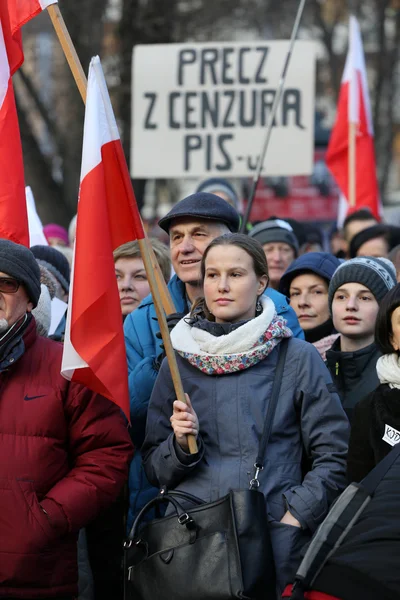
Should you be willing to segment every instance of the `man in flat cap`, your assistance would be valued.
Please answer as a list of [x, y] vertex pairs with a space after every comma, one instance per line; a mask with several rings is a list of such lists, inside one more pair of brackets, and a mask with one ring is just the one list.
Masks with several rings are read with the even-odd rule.
[[62, 345], [37, 335], [32, 309], [37, 305], [41, 290], [39, 265], [28, 248], [0, 238], [0, 552], [0, 598], [49, 599], [71, 600], [77, 596], [77, 533], [116, 499], [127, 477], [128, 465], [133, 453], [129, 435], [117, 406], [82, 385], [66, 381], [61, 375]]
[[[159, 221], [159, 226], [169, 234], [172, 263], [175, 273], [168, 285], [174, 303], [178, 313], [176, 322], [189, 312], [191, 305], [196, 298], [202, 295], [202, 287], [200, 283], [200, 264], [204, 251], [213, 239], [226, 233], [238, 231], [240, 219], [238, 212], [222, 198], [210, 193], [200, 192], [189, 196], [176, 204], [170, 212]], [[147, 481], [138, 450], [143, 443], [145, 434], [147, 407], [158, 372], [156, 358], [162, 354], [161, 340], [158, 335], [159, 329], [152, 297], [148, 296], [134, 312], [127, 316], [124, 326], [128, 363], [132, 431], [132, 437], [136, 451], [130, 470], [129, 481], [130, 509], [128, 524], [144, 505], [156, 492]], [[295, 336], [304, 339], [304, 335], [299, 325], [296, 315], [284, 296], [268, 287], [266, 293], [274, 301], [278, 315], [283, 315]]]

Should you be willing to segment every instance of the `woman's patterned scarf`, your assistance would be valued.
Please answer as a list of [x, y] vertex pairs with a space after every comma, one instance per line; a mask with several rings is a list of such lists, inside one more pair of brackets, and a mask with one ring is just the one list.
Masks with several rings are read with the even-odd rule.
[[228, 334], [216, 337], [206, 331], [193, 327], [186, 322], [187, 317], [181, 320], [172, 331], [171, 338], [174, 349], [191, 364], [204, 373], [210, 375], [221, 375], [244, 370], [254, 365], [268, 356], [279, 342], [284, 338], [293, 336], [291, 330], [287, 327], [285, 319], [277, 316], [273, 302], [267, 297], [262, 297], [263, 312], [257, 317], [246, 322], [242, 326]]

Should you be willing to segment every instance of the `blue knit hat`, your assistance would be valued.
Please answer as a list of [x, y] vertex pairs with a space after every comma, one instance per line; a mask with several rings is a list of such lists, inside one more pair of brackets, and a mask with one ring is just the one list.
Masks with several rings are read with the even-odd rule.
[[280, 292], [287, 296], [289, 295], [290, 285], [294, 278], [301, 274], [310, 272], [323, 278], [328, 284], [337, 268], [341, 265], [340, 260], [331, 254], [324, 252], [310, 252], [312, 253], [307, 253], [294, 260], [285, 272], [280, 280], [279, 289]]
[[191, 195], [180, 201], [171, 209], [167, 215], [160, 220], [158, 224], [168, 234], [172, 221], [178, 218], [190, 217], [204, 219], [216, 222], [225, 223], [231, 232], [238, 232], [240, 221], [239, 213], [227, 202], [223, 199], [213, 194], [202, 192]]

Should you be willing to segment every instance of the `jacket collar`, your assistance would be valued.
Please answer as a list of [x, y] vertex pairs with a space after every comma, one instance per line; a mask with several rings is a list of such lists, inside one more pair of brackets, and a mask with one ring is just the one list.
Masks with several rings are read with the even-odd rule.
[[37, 337], [35, 319], [31, 313], [27, 313], [27, 318], [16, 330], [14, 334], [9, 337], [2, 347], [0, 347], [0, 373], [6, 370], [21, 358], [27, 348], [31, 346]]
[[[327, 361], [331, 369], [339, 371], [344, 378], [348, 379], [359, 378], [365, 370], [368, 364], [379, 352], [379, 351], [375, 344], [375, 342], [355, 352], [344, 352], [340, 350], [340, 336], [333, 344], [331, 349], [326, 352]], [[338, 365], [338, 369], [336, 369], [336, 365]]]

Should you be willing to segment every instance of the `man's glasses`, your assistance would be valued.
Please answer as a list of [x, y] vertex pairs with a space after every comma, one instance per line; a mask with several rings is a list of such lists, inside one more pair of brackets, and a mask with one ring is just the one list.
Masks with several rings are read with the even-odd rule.
[[8, 293], [12, 294], [17, 292], [19, 288], [20, 284], [21, 283], [17, 280], [13, 278], [9, 277], [0, 277], [0, 292], [4, 293]]

